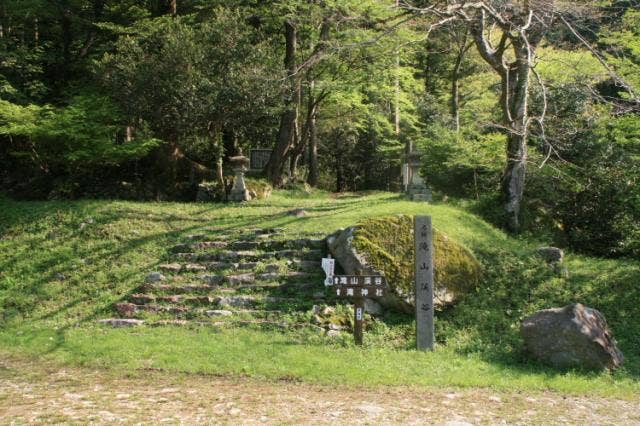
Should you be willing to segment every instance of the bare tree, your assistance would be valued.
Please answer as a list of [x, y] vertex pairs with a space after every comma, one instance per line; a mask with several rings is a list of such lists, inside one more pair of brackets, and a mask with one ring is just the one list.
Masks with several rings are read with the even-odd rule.
[[461, 21], [467, 24], [471, 36], [480, 55], [500, 77], [501, 81], [500, 105], [503, 117], [500, 127], [507, 134], [507, 160], [501, 181], [501, 185], [509, 227], [512, 231], [518, 231], [520, 227], [520, 214], [526, 175], [527, 155], [527, 143], [532, 123], [544, 121], [542, 117], [531, 117], [529, 112], [529, 97], [535, 61], [535, 51], [553, 20], [555, 2], [551, 0], [533, 0], [511, 1], [496, 0], [477, 1], [451, 0], [449, 1], [435, 2], [426, 7], [415, 6], [409, 2], [402, 3], [405, 8], [417, 14], [432, 14], [440, 19], [439, 23]]

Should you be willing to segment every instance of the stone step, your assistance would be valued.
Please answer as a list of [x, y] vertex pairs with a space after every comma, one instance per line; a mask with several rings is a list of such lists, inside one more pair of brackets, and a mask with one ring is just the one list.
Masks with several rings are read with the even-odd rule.
[[163, 326], [180, 326], [184, 327], [191, 326], [205, 327], [226, 328], [255, 327], [259, 327], [265, 329], [296, 330], [303, 329], [311, 329], [324, 334], [325, 329], [316, 325], [308, 323], [291, 323], [283, 321], [257, 320], [217, 321], [174, 320], [160, 320], [158, 321], [148, 322], [147, 325], [152, 327]]
[[317, 249], [324, 250], [326, 246], [325, 239], [318, 239], [300, 238], [302, 239], [276, 241], [278, 240], [266, 241], [242, 240], [233, 242], [221, 241], [205, 241], [192, 243], [178, 244], [171, 250], [175, 253], [186, 253], [196, 251], [206, 251], [212, 249], [227, 249], [235, 251], [262, 250], [268, 251], [288, 249], [295, 249], [299, 250], [306, 249]]
[[132, 304], [139, 305], [148, 305], [156, 303], [163, 303], [193, 305], [217, 305], [222, 298], [219, 296], [204, 295], [196, 296], [182, 295], [178, 294], [166, 295], [142, 294], [132, 294], [128, 299]]
[[[253, 310], [249, 309], [233, 310], [217, 309], [215, 310], [206, 310], [205, 314], [210, 317], [214, 317], [247, 316], [255, 318], [275, 318], [279, 317], [283, 315], [283, 311], [277, 310]], [[305, 313], [299, 312], [293, 314], [303, 315]]]
[[201, 241], [199, 242], [178, 244], [171, 249], [172, 252], [177, 253], [181, 253], [188, 252], [196, 250], [219, 249], [225, 249], [229, 247], [230, 243], [226, 241]]
[[253, 307], [257, 305], [264, 304], [294, 303], [301, 303], [300, 299], [268, 296], [260, 298], [248, 295], [235, 295], [231, 296], [222, 296], [218, 302], [218, 306], [226, 306], [238, 308], [244, 308]]
[[304, 271], [312, 271], [323, 272], [321, 264], [321, 261], [313, 260], [292, 260], [291, 265], [293, 269]]
[[137, 319], [125, 318], [111, 318], [107, 319], [102, 319], [97, 322], [102, 325], [107, 325], [115, 328], [134, 327], [144, 325], [145, 321]]
[[289, 282], [281, 283], [277, 282], [256, 284], [251, 283], [237, 285], [233, 287], [223, 287], [224, 283], [214, 284], [144, 284], [139, 290], [149, 293], [164, 293], [170, 295], [199, 294], [215, 292], [226, 293], [242, 290], [313, 290], [311, 289], [321, 290], [324, 288], [322, 283], [319, 279], [317, 282]]
[[[232, 300], [228, 300], [234, 304], [218, 305], [213, 305], [206, 307], [199, 307], [179, 305], [164, 305], [155, 303], [143, 304], [139, 304], [124, 302], [115, 305], [117, 311], [120, 317], [128, 319], [144, 319], [147, 314], [159, 315], [161, 318], [172, 319], [211, 318], [215, 317], [222, 318], [232, 317], [265, 318], [280, 318], [286, 315], [287, 318], [294, 317], [304, 317], [306, 314], [300, 310], [291, 310], [285, 311], [274, 309], [257, 309], [255, 300], [247, 298], [240, 301], [237, 296]], [[125, 322], [119, 326], [133, 326], [139, 324], [132, 322], [129, 325]], [[109, 325], [116, 326], [115, 321], [105, 321]]]
[[132, 318], [143, 312], [158, 314], [162, 313], [166, 314], [170, 314], [174, 316], [183, 316], [190, 312], [190, 308], [185, 306], [173, 306], [149, 304], [139, 305], [127, 302], [116, 303], [115, 307], [118, 313], [123, 317], [128, 318]]
[[167, 313], [177, 315], [182, 315], [188, 313], [193, 305], [198, 306], [206, 305], [219, 307], [250, 308], [266, 304], [295, 303], [303, 303], [300, 299], [269, 296], [239, 295], [203, 296], [172, 295], [164, 296], [149, 294], [134, 294], [129, 297], [129, 302], [120, 302], [115, 305], [116, 309], [121, 315], [126, 317], [139, 312], [162, 313]]
[[239, 262], [248, 262], [272, 259], [278, 260], [283, 259], [290, 260], [294, 259], [307, 260], [317, 260], [322, 257], [322, 250], [312, 250], [304, 251], [287, 249], [277, 251], [261, 252], [253, 250], [243, 251], [223, 251], [216, 253], [197, 253], [191, 252], [174, 254], [179, 259], [184, 260], [189, 262], [214, 261], [230, 263]]
[[135, 327], [145, 325], [154, 327], [163, 326], [193, 326], [228, 327], [261, 327], [276, 328], [284, 330], [293, 329], [313, 329], [319, 332], [324, 332], [323, 328], [311, 323], [298, 322], [292, 323], [284, 321], [264, 320], [244, 320], [222, 321], [207, 321], [185, 320], [176, 319], [170, 320], [147, 321], [127, 318], [111, 318], [97, 321], [99, 324], [109, 326], [116, 328], [129, 327]]
[[284, 228], [254, 228], [250, 229], [247, 229], [243, 234], [243, 235], [248, 236], [271, 235], [278, 235], [283, 233], [284, 232]]
[[232, 271], [246, 271], [255, 270], [259, 268], [265, 273], [279, 272], [283, 268], [297, 271], [308, 272], [313, 271], [318, 273], [322, 273], [321, 262], [312, 260], [295, 260], [288, 260], [283, 264], [282, 262], [278, 263], [252, 262], [215, 262], [193, 263], [172, 263], [159, 265], [158, 269], [165, 273], [189, 273], [211, 271], [221, 271], [225, 270]]
[[[209, 285], [217, 285], [226, 284], [234, 286], [259, 282], [272, 282], [276, 281], [281, 282], [290, 282], [297, 279], [310, 279], [315, 277], [319, 277], [318, 274], [314, 274], [305, 272], [300, 272], [278, 273], [274, 272], [266, 273], [257, 273], [249, 272], [249, 273], [226, 275], [201, 275], [198, 279]], [[320, 277], [318, 281], [322, 281]]]

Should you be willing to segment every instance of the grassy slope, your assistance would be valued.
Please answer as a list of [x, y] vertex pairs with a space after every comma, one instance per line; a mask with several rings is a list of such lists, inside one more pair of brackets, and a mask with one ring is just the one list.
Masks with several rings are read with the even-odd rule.
[[[640, 263], [631, 261], [609, 261], [570, 256], [567, 261], [571, 274], [569, 279], [556, 278], [533, 254], [536, 244], [509, 238], [475, 216], [453, 207], [405, 202], [388, 193], [336, 199], [323, 195], [308, 197], [279, 191], [269, 201], [241, 206], [90, 201], [73, 202], [19, 203], [0, 199], [0, 306], [4, 329], [0, 334], [0, 349], [33, 356], [46, 356], [64, 362], [134, 369], [148, 367], [180, 371], [244, 374], [273, 378], [294, 376], [309, 381], [346, 383], [483, 386], [530, 389], [550, 388], [570, 392], [625, 396], [640, 391], [638, 344], [640, 337], [640, 309], [637, 305]], [[223, 331], [168, 328], [127, 330], [113, 330], [95, 327], [95, 319], [112, 315], [111, 305], [135, 290], [147, 272], [161, 262], [168, 248], [188, 234], [210, 227], [223, 230], [274, 226], [285, 227], [288, 234], [329, 233], [365, 217], [395, 214], [431, 214], [437, 227], [475, 252], [487, 270], [483, 287], [453, 310], [438, 315], [438, 340], [443, 343], [435, 354], [421, 354], [403, 349], [412, 345], [406, 338], [412, 326], [409, 318], [391, 318], [388, 324], [378, 323], [368, 335], [365, 351], [352, 346], [348, 338], [332, 342], [313, 335], [251, 331]], [[574, 372], [558, 373], [525, 363], [516, 329], [521, 318], [537, 309], [560, 305], [578, 300], [605, 312], [628, 360], [624, 369], [612, 375]], [[310, 215], [302, 219], [285, 215], [285, 211], [304, 206]], [[67, 276], [66, 281], [55, 280], [56, 272]], [[94, 222], [80, 229], [90, 217]], [[401, 343], [388, 343], [400, 336]]]

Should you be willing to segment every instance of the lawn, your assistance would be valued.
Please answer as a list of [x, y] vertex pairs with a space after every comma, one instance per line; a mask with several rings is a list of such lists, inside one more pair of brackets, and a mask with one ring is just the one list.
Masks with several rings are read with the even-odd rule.
[[[325, 384], [490, 387], [508, 390], [554, 390], [569, 393], [631, 398], [640, 391], [640, 314], [639, 301], [640, 262], [628, 260], [605, 260], [567, 254], [568, 277], [558, 277], [534, 253], [542, 242], [511, 238], [462, 208], [444, 204], [429, 205], [404, 201], [394, 194], [376, 193], [335, 197], [330, 194], [277, 191], [270, 200], [240, 205], [120, 202], [116, 201], [32, 202], [0, 201], [0, 351], [8, 354], [69, 364], [133, 370], [149, 368], [180, 372], [244, 375], [274, 379], [285, 378]], [[388, 315], [367, 331], [364, 348], [354, 347], [348, 335], [333, 340], [307, 331], [276, 332], [247, 329], [216, 330], [207, 328], [179, 327], [112, 329], [97, 326], [96, 319], [114, 316], [113, 303], [124, 299], [138, 287], [146, 274], [166, 259], [167, 250], [190, 234], [206, 230], [217, 235], [252, 227], [283, 227], [288, 235], [326, 235], [366, 217], [395, 214], [431, 214], [436, 227], [474, 252], [485, 269], [482, 285], [454, 308], [436, 314], [438, 348], [434, 354], [412, 351], [411, 318]], [[604, 312], [628, 362], [615, 374], [553, 371], [526, 360], [517, 329], [522, 318], [539, 309], [562, 305], [579, 301]], [[291, 217], [285, 212], [299, 207], [307, 209], [307, 217]]]

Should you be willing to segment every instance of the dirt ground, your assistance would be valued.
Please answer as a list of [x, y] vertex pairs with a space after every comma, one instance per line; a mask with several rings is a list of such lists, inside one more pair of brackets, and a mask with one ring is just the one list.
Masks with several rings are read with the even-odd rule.
[[282, 381], [274, 382], [243, 378], [177, 374], [154, 371], [139, 372], [131, 375], [105, 370], [66, 368], [14, 359], [0, 359], [0, 424], [48, 423], [85, 424], [374, 424], [435, 424], [455, 426], [470, 424], [602, 424], [621, 425], [640, 424], [640, 400], [628, 401], [586, 397], [571, 397], [549, 392], [532, 394], [496, 392], [489, 389], [425, 389], [398, 387], [358, 388], [339, 386], [324, 386]]

